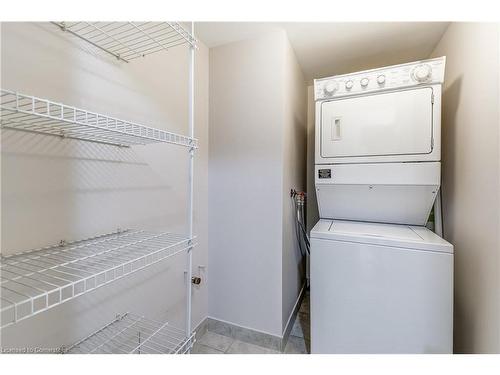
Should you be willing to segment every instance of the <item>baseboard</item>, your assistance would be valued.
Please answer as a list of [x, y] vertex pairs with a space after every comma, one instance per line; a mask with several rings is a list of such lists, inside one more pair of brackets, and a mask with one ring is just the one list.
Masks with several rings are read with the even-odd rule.
[[293, 324], [300, 308], [303, 299], [305, 294], [306, 287], [306, 283], [305, 282], [302, 286], [297, 299], [293, 308], [290, 314], [286, 325], [283, 333], [282, 342], [282, 347], [283, 349], [286, 345], [291, 331], [293, 327]]
[[212, 332], [236, 339], [237, 340], [256, 345], [268, 348], [273, 350], [282, 351], [283, 346], [282, 343], [282, 337], [240, 326], [236, 324], [210, 317], [208, 317], [208, 331]]
[[196, 332], [196, 337], [197, 339], [204, 335], [208, 330], [208, 317], [204, 319], [196, 326], [197, 327], [193, 330]]

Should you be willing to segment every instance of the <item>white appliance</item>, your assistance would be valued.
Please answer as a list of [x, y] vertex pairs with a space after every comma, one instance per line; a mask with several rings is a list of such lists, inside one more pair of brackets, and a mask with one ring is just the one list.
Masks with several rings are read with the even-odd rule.
[[424, 227], [331, 220], [321, 219], [311, 232], [311, 353], [451, 353], [453, 340], [453, 246]]
[[444, 79], [445, 57], [435, 59], [315, 80], [316, 120], [315, 180], [320, 219], [311, 232], [310, 280], [311, 290], [311, 353], [452, 353], [453, 299], [453, 246], [424, 227], [440, 188], [441, 85]]
[[320, 217], [419, 225], [425, 225], [440, 186], [441, 98], [441, 85], [444, 79], [445, 57], [315, 80], [316, 119], [315, 178]]

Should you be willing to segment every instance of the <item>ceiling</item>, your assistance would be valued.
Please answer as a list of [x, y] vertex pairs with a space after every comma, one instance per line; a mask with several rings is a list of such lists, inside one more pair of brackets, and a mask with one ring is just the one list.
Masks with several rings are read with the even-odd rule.
[[307, 81], [321, 77], [428, 58], [449, 24], [444, 22], [370, 22], [342, 23], [338, 22], [326, 23], [301, 22], [291, 23], [233, 22], [201, 22], [196, 24], [196, 32], [197, 38], [210, 48], [237, 41], [251, 38], [259, 34], [279, 29], [285, 30]]

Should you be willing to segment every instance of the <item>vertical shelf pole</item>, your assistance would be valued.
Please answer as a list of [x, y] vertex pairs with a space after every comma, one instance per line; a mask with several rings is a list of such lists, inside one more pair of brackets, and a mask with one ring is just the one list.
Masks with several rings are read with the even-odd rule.
[[[189, 63], [188, 112], [189, 136], [194, 139], [194, 67], [195, 59], [194, 54], [195, 52], [193, 44], [189, 46]], [[195, 148], [191, 147], [189, 150], [189, 171], [188, 194], [188, 233], [190, 240], [190, 245], [192, 242], [193, 235], [194, 205], [193, 199], [194, 197], [194, 156]], [[192, 290], [192, 253], [193, 247], [189, 247], [187, 254], [188, 258], [187, 263], [187, 293], [186, 298], [187, 302], [186, 311], [186, 334], [189, 338], [191, 334], [191, 318], [192, 298], [191, 294]], [[191, 22], [191, 34], [194, 38], [194, 22]]]

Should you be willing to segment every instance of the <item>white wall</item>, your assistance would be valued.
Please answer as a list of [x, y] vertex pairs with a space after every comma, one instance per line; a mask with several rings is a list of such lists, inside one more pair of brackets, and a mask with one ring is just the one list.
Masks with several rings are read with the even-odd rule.
[[447, 55], [447, 61], [443, 99], [442, 159], [443, 163], [442, 179], [445, 238], [455, 245], [455, 351], [462, 353], [500, 353], [500, 282], [498, 270], [500, 263], [500, 217], [499, 90], [499, 25], [482, 23], [452, 23], [433, 52], [432, 56]]
[[[7, 254], [57, 243], [62, 239], [75, 240], [123, 228], [162, 229], [177, 232], [186, 232], [187, 152], [184, 148], [166, 145], [138, 146], [129, 149], [11, 131], [2, 131], [2, 253]], [[187, 97], [188, 49], [181, 47], [126, 64], [117, 61], [91, 49], [81, 41], [72, 39], [55, 26], [47, 23], [1, 23], [1, 87], [176, 132], [187, 134]], [[180, 326], [184, 325], [185, 278], [186, 256], [180, 255], [172, 259], [34, 317], [2, 330], [2, 346], [57, 346], [70, 343], [111, 320], [119, 312], [132, 311], [170, 320]], [[200, 148], [196, 155], [195, 186], [195, 230], [200, 245], [194, 251], [194, 274], [198, 273], [198, 264], [207, 265], [208, 229], [207, 219], [208, 105], [208, 49], [201, 45], [196, 54], [195, 135], [200, 141]], [[193, 291], [193, 325], [207, 316], [207, 287], [205, 283]]]
[[[285, 225], [290, 225], [283, 220], [289, 203], [290, 182], [299, 183], [303, 178], [302, 172], [284, 175], [285, 158], [291, 157], [293, 144], [299, 145], [298, 136], [301, 132], [296, 108], [288, 107], [289, 101], [300, 102], [302, 93], [286, 92], [287, 88], [297, 90], [300, 82], [298, 68], [293, 60], [286, 35], [282, 30], [247, 40], [210, 49], [210, 144], [209, 167], [209, 275], [210, 279], [209, 298], [209, 315], [214, 318], [281, 337], [292, 295], [296, 298], [299, 269], [295, 257], [284, 265], [285, 252], [293, 252], [288, 241], [284, 248]], [[286, 160], [286, 168], [294, 164], [302, 152], [300, 147], [293, 160]], [[290, 290], [281, 283], [293, 280]]]

